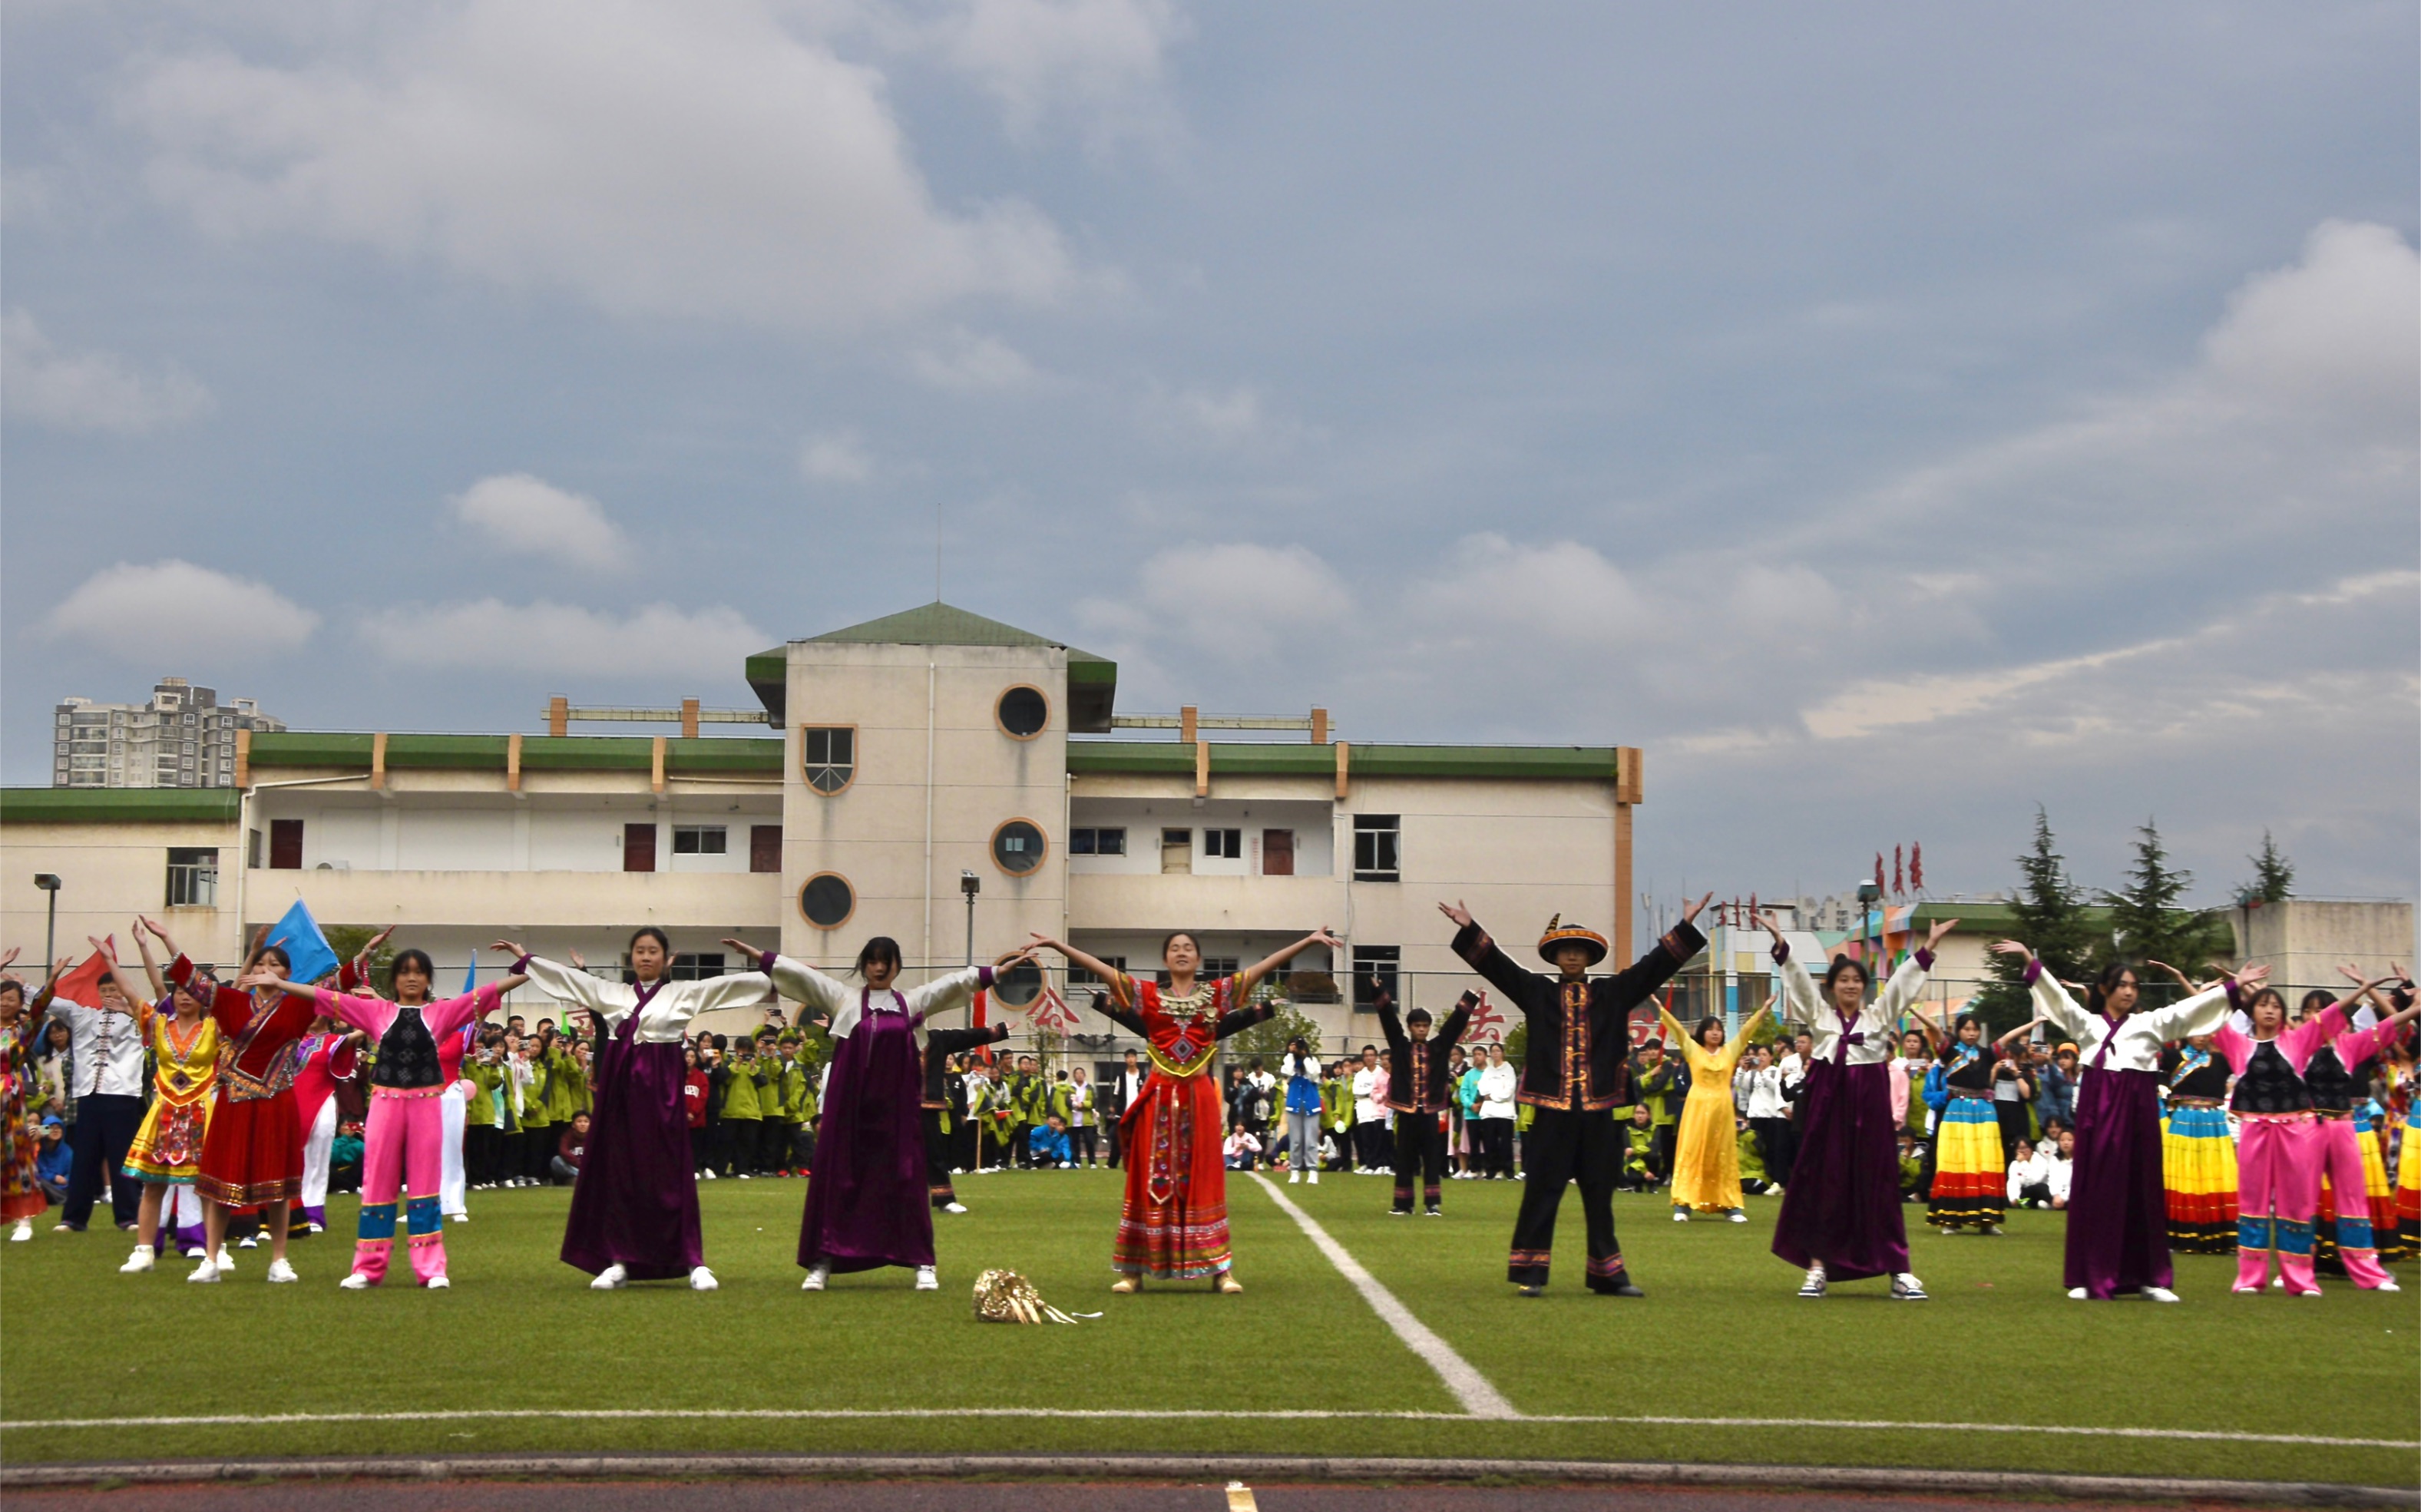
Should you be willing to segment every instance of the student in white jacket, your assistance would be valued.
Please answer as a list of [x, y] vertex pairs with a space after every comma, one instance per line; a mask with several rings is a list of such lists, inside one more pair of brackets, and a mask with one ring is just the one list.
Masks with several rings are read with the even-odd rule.
[[1480, 1073], [1476, 1108], [1476, 1133], [1481, 1154], [1481, 1171], [1489, 1178], [1510, 1177], [1514, 1175], [1512, 1155], [1519, 1072], [1507, 1059], [1501, 1042], [1487, 1046], [1487, 1064]]

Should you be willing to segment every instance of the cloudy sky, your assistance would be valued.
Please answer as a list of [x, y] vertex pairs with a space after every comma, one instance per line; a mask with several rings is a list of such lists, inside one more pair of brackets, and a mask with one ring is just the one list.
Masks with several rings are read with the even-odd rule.
[[745, 705], [744, 653], [929, 600], [938, 518], [949, 600], [1120, 659], [1122, 708], [1290, 711], [1325, 702], [1353, 740], [1634, 742], [1648, 749], [1642, 880], [1773, 893], [1851, 883], [1878, 847], [1921, 840], [1936, 890], [2000, 888], [2040, 802], [2086, 881], [2116, 881], [2131, 827], [2152, 816], [2217, 902], [2269, 827], [2316, 895], [2412, 896], [2421, 886], [2421, 549], [2414, 9], [2408, 5], [1708, 8], [1180, 5], [1169, 0], [459, 0], [449, 5], [23, 3], [5, 22], [5, 464], [0, 777], [46, 782], [48, 706], [64, 694], [124, 699], [179, 673], [317, 728], [532, 729], [544, 695]]

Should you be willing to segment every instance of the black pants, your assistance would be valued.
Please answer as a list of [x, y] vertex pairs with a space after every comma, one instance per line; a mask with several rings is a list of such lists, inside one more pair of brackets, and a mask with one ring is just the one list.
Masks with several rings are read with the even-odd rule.
[[1104, 1126], [1104, 1142], [1106, 1146], [1105, 1163], [1112, 1169], [1119, 1168], [1122, 1156], [1120, 1132], [1122, 1125], [1117, 1117], [1106, 1115], [1108, 1119]]
[[1511, 1118], [1488, 1117], [1473, 1120], [1470, 1126], [1476, 1132], [1476, 1142], [1479, 1148], [1479, 1163], [1482, 1173], [1492, 1178], [1510, 1178], [1513, 1174], [1512, 1151], [1514, 1122]]
[[2023, 1101], [1995, 1101], [1994, 1108], [2003, 1150], [2002, 1162], [2004, 1169], [2014, 1161], [2014, 1149], [2017, 1142], [2032, 1137], [2032, 1128], [2029, 1117], [2029, 1104]]
[[1389, 1164], [1391, 1154], [1389, 1130], [1384, 1122], [1376, 1120], [1354, 1125], [1356, 1164], [1362, 1169], [1375, 1170]]
[[1096, 1163], [1098, 1159], [1098, 1131], [1095, 1126], [1089, 1124], [1069, 1130], [1070, 1145], [1070, 1159], [1088, 1166]]
[[1765, 1178], [1771, 1184], [1787, 1184], [1790, 1162], [1789, 1126], [1786, 1118], [1760, 1117], [1750, 1120]]
[[72, 1229], [85, 1229], [105, 1183], [109, 1189], [114, 1220], [118, 1225], [131, 1225], [138, 1220], [141, 1183], [122, 1174], [123, 1161], [142, 1118], [142, 1100], [136, 1096], [94, 1094], [79, 1099], [70, 1135], [72, 1154], [69, 1192], [61, 1220]]
[[956, 1200], [951, 1176], [951, 1164], [954, 1143], [953, 1133], [943, 1129], [944, 1110], [928, 1107], [921, 1111], [929, 1202], [933, 1207], [940, 1208]]
[[1556, 1218], [1566, 1185], [1576, 1178], [1580, 1183], [1587, 1237], [1587, 1285], [1593, 1291], [1609, 1292], [1627, 1279], [1613, 1220], [1611, 1197], [1624, 1154], [1625, 1137], [1609, 1112], [1580, 1112], [1537, 1108], [1525, 1146], [1526, 1179], [1508, 1259], [1508, 1279], [1520, 1285], [1543, 1286], [1548, 1281]]
[[1662, 1181], [1669, 1181], [1673, 1171], [1678, 1128], [1676, 1121], [1654, 1125], [1651, 1137], [1652, 1161]]
[[502, 1134], [493, 1124], [467, 1124], [464, 1132], [464, 1174], [466, 1181], [475, 1185], [482, 1185], [497, 1179], [497, 1156]]
[[1416, 1171], [1421, 1174], [1424, 1207], [1433, 1211], [1439, 1208], [1446, 1150], [1445, 1130], [1440, 1128], [1437, 1113], [1398, 1113], [1394, 1145], [1394, 1210], [1408, 1212], [1412, 1209], [1414, 1177]]

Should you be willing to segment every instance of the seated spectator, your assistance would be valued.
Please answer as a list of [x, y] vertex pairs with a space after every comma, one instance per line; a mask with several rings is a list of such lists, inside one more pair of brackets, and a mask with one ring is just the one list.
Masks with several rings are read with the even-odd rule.
[[1626, 1139], [1623, 1166], [1617, 1177], [1616, 1186], [1618, 1191], [1642, 1192], [1651, 1190], [1662, 1180], [1655, 1162], [1654, 1121], [1650, 1111], [1643, 1104], [1633, 1109], [1631, 1123], [1622, 1130]]
[[2075, 1135], [2071, 1130], [2063, 1129], [2058, 1135], [2057, 1144], [2045, 1160], [2045, 1179], [2049, 1207], [2055, 1210], [2065, 1209], [2069, 1203], [2073, 1167]]
[[1929, 1183], [1927, 1178], [1923, 1153], [1913, 1134], [1904, 1129], [1898, 1136], [1898, 1181], [1901, 1199], [1904, 1203], [1929, 1200]]
[[357, 1120], [341, 1123], [331, 1146], [329, 1191], [336, 1192], [358, 1192], [361, 1180], [364, 1146], [363, 1124]]
[[1042, 1126], [1032, 1130], [1027, 1138], [1030, 1165], [1041, 1168], [1069, 1168], [1072, 1166], [1071, 1145], [1064, 1119], [1055, 1113], [1047, 1116]]
[[60, 1117], [54, 1115], [43, 1116], [40, 1124], [36, 1164], [38, 1183], [51, 1207], [64, 1205], [72, 1161], [72, 1151], [65, 1138], [65, 1127]]
[[558, 1137], [557, 1147], [550, 1161], [550, 1170], [554, 1185], [569, 1185], [576, 1182], [585, 1154], [585, 1146], [590, 1125], [590, 1115], [585, 1112], [575, 1113], [570, 1123]]
[[1255, 1169], [1260, 1141], [1240, 1123], [1233, 1128], [1224, 1146], [1226, 1168], [1231, 1170], [1249, 1171]]
[[2007, 1169], [2007, 1201], [2010, 1207], [2046, 1208], [2050, 1204], [2050, 1193], [2047, 1181], [2048, 1159], [2032, 1142], [2021, 1139], [2015, 1146], [2014, 1157]]

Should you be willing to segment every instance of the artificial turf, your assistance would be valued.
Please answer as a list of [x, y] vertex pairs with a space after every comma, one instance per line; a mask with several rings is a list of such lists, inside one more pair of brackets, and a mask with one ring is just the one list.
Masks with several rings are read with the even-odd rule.
[[[1229, 1201], [1242, 1297], [1215, 1297], [1198, 1281], [1111, 1297], [1106, 1257], [1119, 1201], [1115, 1173], [1031, 1172], [961, 1178], [971, 1214], [937, 1217], [943, 1292], [917, 1295], [900, 1270], [837, 1277], [822, 1296], [802, 1293], [794, 1259], [800, 1181], [713, 1182], [701, 1189], [708, 1255], [724, 1286], [710, 1295], [663, 1284], [600, 1295], [555, 1257], [568, 1192], [548, 1189], [472, 1193], [473, 1223], [447, 1225], [453, 1289], [343, 1292], [352, 1203], [330, 1202], [331, 1233], [295, 1243], [301, 1286], [265, 1286], [266, 1249], [241, 1253], [235, 1277], [212, 1288], [186, 1285], [182, 1261], [123, 1277], [124, 1236], [103, 1228], [0, 1249], [0, 1458], [11, 1463], [206, 1456], [604, 1450], [1113, 1451], [1488, 1456], [2019, 1469], [2413, 1485], [2421, 1476], [2421, 1285], [2406, 1263], [2403, 1295], [2363, 1294], [2337, 1281], [2320, 1302], [2229, 1295], [2233, 1258], [2179, 1256], [2180, 1305], [2069, 1302], [2059, 1290], [2061, 1216], [2020, 1212], [2000, 1239], [1913, 1233], [1913, 1264], [1935, 1300], [1894, 1304], [1873, 1282], [1799, 1301], [1796, 1272], [1767, 1253], [1774, 1201], [1751, 1198], [1749, 1224], [1674, 1224], [1658, 1197], [1617, 1200], [1624, 1250], [1647, 1300], [1602, 1299], [1584, 1291], [1578, 1192], [1567, 1194], [1554, 1285], [1541, 1300], [1518, 1299], [1502, 1275], [1518, 1185], [1449, 1183], [1445, 1219], [1389, 1218], [1386, 1178], [1342, 1176], [1283, 1190], [1528, 1417], [1613, 1415], [2157, 1428], [2392, 1440], [2400, 1449], [1860, 1427], [1414, 1420], [1273, 1414], [1460, 1410], [1454, 1397], [1252, 1180], [1231, 1177]], [[974, 1321], [967, 1286], [984, 1267], [1019, 1269], [1058, 1307], [1106, 1316], [1075, 1327], [1011, 1327]], [[57, 1419], [504, 1409], [540, 1415], [375, 1423], [59, 1428]], [[1052, 1417], [1030, 1410], [1223, 1410], [1273, 1415], [1210, 1419]], [[738, 1417], [740, 1411], [975, 1409], [945, 1417]], [[598, 1419], [547, 1414], [597, 1408], [696, 1410], [699, 1417]]]

